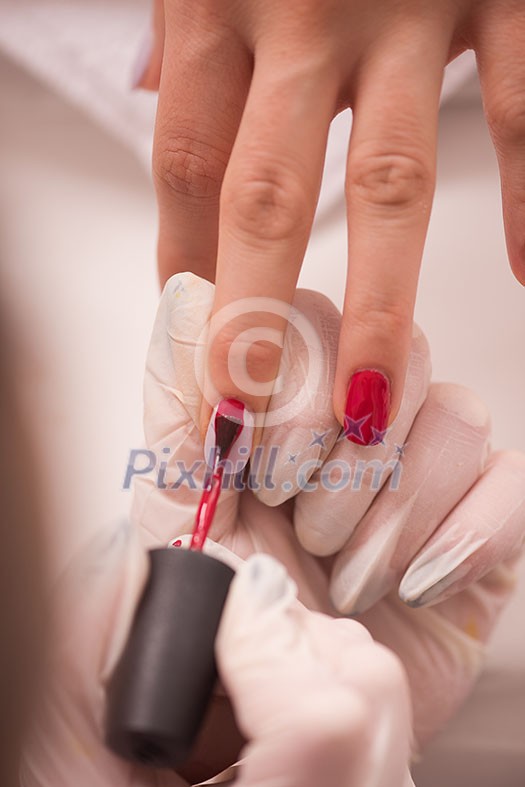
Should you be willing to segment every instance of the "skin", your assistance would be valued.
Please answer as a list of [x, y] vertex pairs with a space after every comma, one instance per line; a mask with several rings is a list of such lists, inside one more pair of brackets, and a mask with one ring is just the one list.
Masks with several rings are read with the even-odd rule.
[[[292, 301], [316, 206], [330, 120], [347, 106], [353, 109], [353, 126], [349, 148], [346, 184], [348, 215], [348, 274], [333, 395], [334, 413], [342, 424], [348, 381], [356, 369], [373, 368], [384, 372], [391, 382], [391, 422], [399, 410], [407, 366], [418, 277], [434, 192], [438, 105], [444, 66], [468, 48], [476, 52], [486, 114], [499, 162], [508, 253], [516, 279], [525, 284], [525, 9], [521, 0], [423, 0], [267, 0], [222, 0], [154, 0], [154, 47], [139, 86], [160, 91], [153, 161], [159, 208], [159, 270], [162, 283], [174, 273], [189, 270], [216, 283], [214, 312], [236, 300], [258, 295]], [[285, 318], [254, 311], [220, 330], [214, 340], [207, 373], [222, 396], [242, 394], [228, 373], [227, 362], [233, 339], [241, 328], [271, 328], [274, 334], [254, 342], [249, 355], [261, 382], [275, 379], [281, 352], [279, 336], [285, 328]], [[245, 402], [256, 412], [264, 412], [269, 402], [266, 388], [254, 395], [244, 393]], [[204, 399], [200, 419], [204, 431], [212, 403]]]

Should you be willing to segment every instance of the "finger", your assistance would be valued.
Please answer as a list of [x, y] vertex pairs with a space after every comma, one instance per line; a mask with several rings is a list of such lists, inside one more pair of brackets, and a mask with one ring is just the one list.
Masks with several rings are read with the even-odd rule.
[[[369, 449], [345, 440], [343, 431], [323, 466], [315, 471], [306, 484], [302, 481], [302, 490], [295, 500], [294, 521], [297, 536], [303, 547], [315, 555], [330, 555], [338, 551], [346, 542], [384, 484], [390, 483], [396, 488], [402, 469], [402, 454], [407, 436], [418, 411], [426, 398], [430, 377], [430, 355], [427, 341], [418, 327], [414, 325], [414, 334], [402, 405], [397, 420], [384, 435], [381, 443]], [[297, 474], [305, 471], [299, 462]]]
[[134, 65], [132, 77], [132, 87], [153, 91], [157, 91], [159, 87], [164, 49], [165, 28], [164, 5], [164, 0], [153, 0], [151, 26], [142, 42]]
[[280, 367], [281, 387], [272, 394], [268, 407], [262, 438], [251, 459], [249, 480], [251, 489], [261, 501], [270, 506], [276, 506], [297, 494], [303, 478], [307, 481], [329, 454], [339, 435], [340, 427], [333, 413], [332, 396], [340, 321], [340, 313], [326, 297], [314, 291], [298, 290], [293, 301], [290, 326], [286, 333]]
[[336, 607], [345, 614], [360, 614], [374, 604], [398, 584], [414, 557], [449, 513], [480, 476], [487, 455], [490, 421], [488, 410], [468, 389], [450, 384], [435, 384], [430, 387], [428, 395], [411, 428], [403, 458], [403, 470], [398, 487], [384, 486], [350, 538], [336, 558], [332, 571], [331, 592]]
[[402, 580], [399, 593], [403, 601], [416, 607], [438, 603], [448, 598], [484, 577], [499, 564], [516, 556], [522, 548], [525, 536], [525, 454], [517, 451], [495, 453], [489, 461], [486, 471], [471, 490], [451, 513], [413, 561]]
[[455, 627], [439, 613], [438, 608], [413, 609], [402, 603], [396, 594], [392, 593], [381, 602], [368, 609], [359, 619], [368, 629], [376, 641], [383, 643], [395, 653], [404, 665], [410, 684], [413, 712], [413, 726], [417, 751], [443, 727], [460, 705], [468, 693], [483, 664], [484, 653], [480, 642], [472, 638], [467, 631]]
[[154, 140], [153, 167], [159, 210], [158, 263], [162, 285], [173, 273], [189, 270], [212, 281], [215, 275], [220, 191], [224, 173], [237, 130], [251, 74], [251, 60], [243, 45], [219, 22], [211, 28], [202, 18], [206, 11], [206, 3], [190, 14], [175, 15], [175, 3], [166, 3], [166, 37]]
[[421, 259], [429, 219], [434, 186], [437, 119], [442, 78], [448, 51], [449, 33], [434, 19], [431, 29], [414, 34], [409, 26], [411, 39], [391, 33], [388, 44], [378, 45], [363, 68], [357, 83], [353, 125], [348, 159], [346, 188], [348, 217], [348, 270], [334, 398], [335, 413], [342, 424], [347, 420], [360, 426], [359, 432], [349, 432], [348, 440], [369, 446], [395, 417], [400, 407], [409, 352], [414, 304]]
[[[144, 388], [144, 425], [147, 449], [130, 456], [124, 485], [126, 489], [133, 483], [134, 493], [132, 519], [140, 525], [145, 542], [150, 546], [162, 545], [186, 533], [191, 533], [207, 468], [198, 423], [201, 399], [201, 388], [198, 377], [199, 358], [204, 353], [200, 338], [210, 317], [213, 301], [213, 285], [187, 272], [173, 277], [168, 281], [160, 301], [147, 357]], [[238, 492], [232, 486], [222, 490], [210, 536], [216, 541], [232, 526], [238, 505]]]
[[525, 63], [523, 57], [525, 46], [525, 9], [522, 3], [507, 4], [504, 13], [493, 4], [487, 3], [481, 15], [474, 42], [476, 50], [486, 115], [498, 158], [501, 180], [504, 218], [508, 253], [513, 272], [518, 280], [525, 285]]
[[[333, 670], [347, 689], [358, 692], [366, 700], [371, 716], [375, 721], [376, 729], [390, 729], [390, 742], [393, 747], [390, 751], [384, 749], [380, 755], [384, 770], [377, 779], [377, 784], [389, 784], [393, 773], [405, 773], [407, 782], [396, 782], [406, 787], [413, 784], [407, 767], [412, 743], [412, 724], [410, 695], [407, 677], [402, 661], [389, 648], [380, 646], [371, 636], [367, 628], [349, 618], [332, 618], [322, 614], [308, 613], [304, 615], [304, 624], [307, 628], [319, 659]], [[393, 736], [394, 726], [397, 732]]]
[[[389, 784], [398, 787], [405, 784], [406, 766], [409, 754], [409, 702], [401, 670], [389, 661], [387, 669], [384, 651], [376, 646], [362, 627], [348, 620], [344, 634], [341, 625], [319, 615], [314, 616], [295, 601], [295, 588], [280, 565], [266, 555], [257, 555], [245, 564], [234, 580], [223, 616], [217, 642], [218, 659], [221, 676], [233, 699], [240, 726], [250, 740], [241, 769], [240, 785], [268, 785], [278, 783], [286, 787], [308, 787], [320, 784], [356, 787], [374, 777], [379, 784], [385, 769], [389, 769]], [[357, 646], [359, 654], [352, 678], [340, 676], [336, 663], [342, 644]], [[329, 649], [333, 657], [325, 661], [324, 656]], [[378, 668], [382, 668], [381, 681], [377, 680]], [[382, 736], [374, 734], [380, 727]]]
[[234, 396], [243, 400], [257, 416], [256, 425], [261, 426], [269, 397], [274, 387], [286, 324], [317, 201], [328, 130], [336, 102], [337, 83], [332, 74], [332, 66], [320, 65], [313, 57], [302, 66], [271, 53], [257, 52], [253, 79], [243, 118], [227, 170], [221, 195], [221, 209], [214, 317], [210, 330], [208, 353], [208, 389], [202, 415], [203, 430], [207, 423], [211, 406], [222, 396]]

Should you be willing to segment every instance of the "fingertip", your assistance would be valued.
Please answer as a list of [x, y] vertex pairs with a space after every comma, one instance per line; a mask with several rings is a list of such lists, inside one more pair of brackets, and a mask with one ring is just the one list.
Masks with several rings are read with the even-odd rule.
[[383, 442], [391, 417], [391, 382], [389, 377], [383, 372], [375, 368], [357, 369], [351, 376], [347, 390], [343, 420], [343, 431], [344, 437], [354, 444], [366, 446], [376, 445]]
[[[525, 236], [522, 240], [507, 237], [507, 249], [512, 273], [520, 285], [525, 286]], [[522, 213], [521, 226], [525, 226], [525, 206]], [[510, 235], [511, 231], [507, 231], [507, 235]]]
[[447, 412], [464, 423], [480, 430], [485, 433], [490, 432], [491, 416], [488, 406], [482, 399], [468, 387], [458, 383], [436, 382], [431, 385], [430, 394], [434, 403], [441, 409]]

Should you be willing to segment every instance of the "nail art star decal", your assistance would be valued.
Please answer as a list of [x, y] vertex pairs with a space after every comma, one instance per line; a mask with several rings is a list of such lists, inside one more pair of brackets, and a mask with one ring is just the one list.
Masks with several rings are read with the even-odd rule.
[[383, 430], [379, 430], [372, 426], [371, 428], [373, 439], [370, 445], [385, 445], [385, 438], [389, 430], [389, 427]]
[[330, 429], [322, 433], [319, 433], [311, 429], [312, 434], [313, 438], [309, 445], [309, 447], [316, 445], [323, 447], [321, 448], [326, 448], [325, 440], [331, 430]]
[[291, 463], [296, 464], [297, 454], [290, 454], [289, 452], [287, 463]]
[[352, 419], [350, 416], [344, 415], [344, 427], [338, 440], [347, 439], [352, 436], [364, 443], [364, 440], [362, 432], [362, 428], [365, 422], [370, 418], [370, 414], [358, 419]]

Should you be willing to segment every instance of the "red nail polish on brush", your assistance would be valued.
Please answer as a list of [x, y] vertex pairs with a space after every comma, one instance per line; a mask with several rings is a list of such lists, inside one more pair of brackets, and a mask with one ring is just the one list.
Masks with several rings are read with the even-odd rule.
[[[230, 399], [219, 403], [214, 414], [210, 440], [210, 452], [213, 459], [212, 473], [203, 492], [196, 516], [190, 549], [155, 549], [149, 552], [150, 566], [149, 575], [132, 624], [128, 641], [107, 687], [106, 743], [116, 753], [126, 759], [155, 767], [176, 768], [188, 758], [208, 708], [217, 675], [214, 647], [223, 609], [234, 573], [229, 566], [201, 551], [211, 525], [221, 490], [224, 464], [241, 441], [251, 440], [252, 420], [241, 401]], [[179, 538], [172, 546], [183, 546]]]
[[361, 445], [371, 446], [382, 442], [387, 431], [390, 408], [390, 384], [388, 378], [379, 371], [371, 369], [363, 369], [355, 372], [350, 379], [345, 410], [344, 423], [344, 435], [349, 441]]

